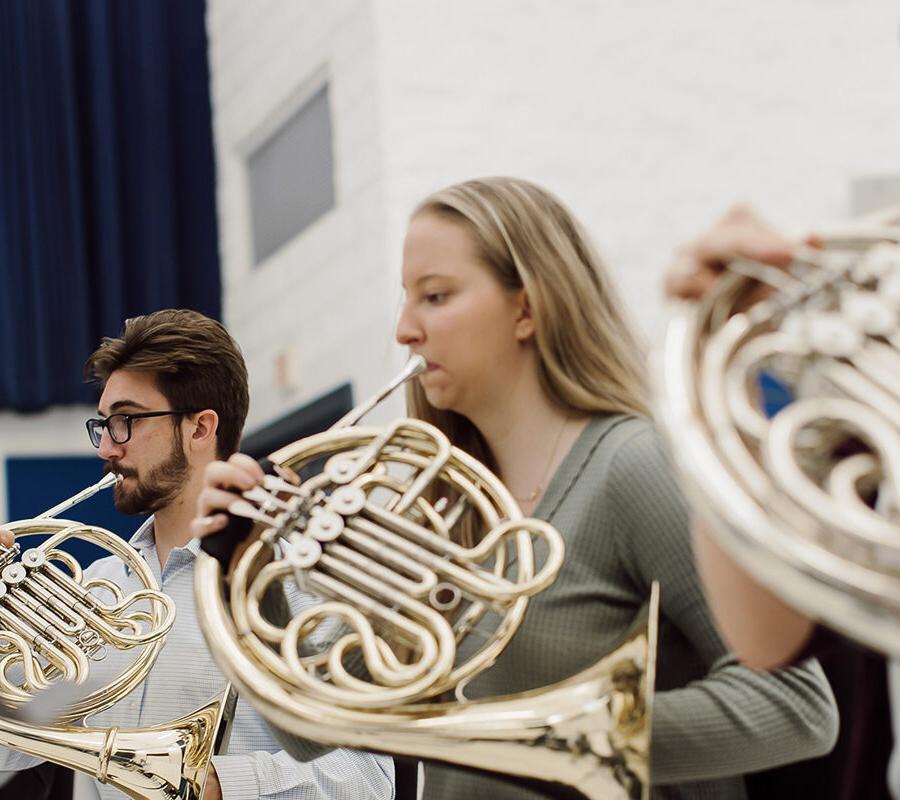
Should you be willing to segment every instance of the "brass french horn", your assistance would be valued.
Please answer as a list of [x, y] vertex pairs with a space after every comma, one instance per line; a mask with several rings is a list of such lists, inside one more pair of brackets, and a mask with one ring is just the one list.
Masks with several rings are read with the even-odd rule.
[[[354, 424], [391, 390], [424, 369], [424, 360], [414, 356], [403, 373], [384, 390], [327, 431], [296, 442], [268, 456], [275, 473], [228, 510], [253, 521], [262, 535], [241, 554], [226, 589], [219, 559], [202, 557], [194, 573], [199, 622], [215, 661], [248, 701], [273, 725], [294, 735], [326, 743], [449, 763], [567, 787], [590, 798], [645, 797], [648, 783], [649, 711], [655, 655], [656, 599], [645, 627], [595, 667], [559, 684], [512, 697], [473, 701], [465, 699], [465, 684], [491, 665], [521, 624], [530, 598], [554, 581], [565, 551], [558, 531], [538, 519], [524, 519], [514, 499], [495, 475], [426, 422], [405, 418], [383, 427], [359, 427]], [[323, 600], [284, 621], [268, 613], [266, 599], [286, 581]], [[486, 616], [494, 633], [482, 642], [469, 635]]]
[[[134, 798], [196, 800], [200, 798], [210, 759], [225, 735], [235, 699], [229, 689], [193, 713], [165, 725], [139, 729], [95, 728], [79, 724], [85, 717], [103, 711], [123, 699], [147, 677], [175, 620], [175, 602], [159, 590], [152, 572], [138, 553], [118, 536], [102, 528], [56, 517], [67, 509], [118, 480], [113, 474], [35, 518], [3, 524], [17, 539], [10, 548], [0, 548], [0, 705], [8, 711], [0, 717], [0, 744], [88, 774]], [[144, 588], [127, 596], [109, 580], [86, 580], [77, 561], [60, 547], [70, 538], [90, 541], [122, 559], [139, 578]], [[105, 686], [92, 687], [91, 664], [103, 659], [108, 649], [135, 650], [135, 659]], [[27, 721], [29, 705], [41, 691], [74, 699], [54, 712], [55, 724], [50, 727]], [[39, 535], [48, 537], [23, 552], [19, 539]]]
[[872, 647], [900, 656], [900, 291], [900, 216], [891, 213], [822, 235], [822, 247], [800, 247], [787, 272], [755, 262], [735, 261], [710, 295], [680, 307], [669, 325], [659, 371], [659, 415], [693, 500], [712, 523], [711, 530], [739, 564], [778, 595], [807, 614]]

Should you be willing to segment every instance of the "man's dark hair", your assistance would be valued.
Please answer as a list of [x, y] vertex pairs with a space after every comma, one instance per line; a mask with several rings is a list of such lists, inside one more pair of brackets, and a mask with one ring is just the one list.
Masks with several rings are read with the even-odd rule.
[[219, 419], [217, 431], [217, 456], [224, 459], [237, 450], [249, 403], [247, 369], [239, 347], [221, 323], [195, 311], [180, 309], [167, 309], [126, 320], [120, 338], [105, 337], [85, 365], [85, 379], [97, 383], [102, 391], [110, 375], [120, 369], [154, 373], [158, 388], [174, 409], [211, 409], [217, 412]]

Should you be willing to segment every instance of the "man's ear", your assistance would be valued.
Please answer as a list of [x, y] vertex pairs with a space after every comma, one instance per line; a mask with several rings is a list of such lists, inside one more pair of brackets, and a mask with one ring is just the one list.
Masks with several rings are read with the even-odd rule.
[[518, 341], [524, 342], [534, 337], [535, 331], [534, 323], [527, 294], [524, 289], [520, 289], [517, 293], [516, 302], [518, 310], [515, 327], [515, 334]]
[[219, 417], [213, 409], [206, 409], [200, 412], [190, 421], [190, 447], [194, 450], [204, 450], [210, 447], [215, 448]]

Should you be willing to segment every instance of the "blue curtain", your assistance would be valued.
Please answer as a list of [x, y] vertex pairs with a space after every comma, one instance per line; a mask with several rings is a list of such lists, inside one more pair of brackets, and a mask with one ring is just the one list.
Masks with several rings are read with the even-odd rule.
[[82, 382], [82, 364], [104, 335], [117, 335], [125, 318], [165, 307], [190, 307], [219, 318], [221, 304], [204, 2], [197, 0], [0, 0], [0, 409], [37, 410], [53, 404], [94, 403], [95, 393]]

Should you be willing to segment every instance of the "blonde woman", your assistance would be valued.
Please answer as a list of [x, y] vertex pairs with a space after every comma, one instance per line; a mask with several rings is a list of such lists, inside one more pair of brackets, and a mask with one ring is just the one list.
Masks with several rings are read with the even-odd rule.
[[[561, 531], [567, 547], [566, 563], [551, 588], [532, 600], [523, 626], [493, 667], [466, 687], [469, 698], [523, 691], [558, 681], [590, 665], [616, 645], [646, 601], [653, 580], [661, 583], [661, 636], [653, 727], [652, 775], [655, 798], [744, 798], [743, 773], [823, 754], [832, 746], [838, 729], [833, 697], [816, 661], [774, 675], [756, 673], [736, 663], [716, 633], [693, 566], [687, 512], [657, 434], [647, 416], [642, 353], [628, 327], [609, 277], [576, 220], [556, 198], [536, 185], [512, 178], [490, 178], [458, 184], [426, 198], [413, 213], [403, 251], [404, 302], [397, 329], [398, 342], [427, 359], [428, 369], [409, 390], [409, 412], [442, 428], [454, 442], [486, 463], [502, 477], [525, 512], [547, 520]], [[425, 798], [510, 800], [545, 796], [494, 777], [427, 766]], [[209, 469], [195, 530], [198, 536], [221, 528], [225, 517], [211, 514], [232, 498], [223, 489], [248, 485], [259, 477], [254, 464], [237, 459]]]

